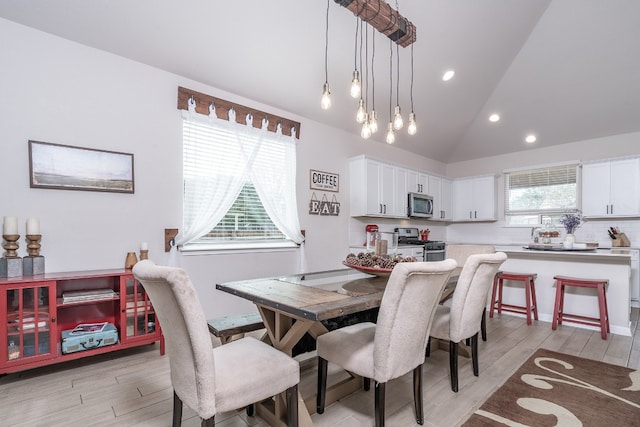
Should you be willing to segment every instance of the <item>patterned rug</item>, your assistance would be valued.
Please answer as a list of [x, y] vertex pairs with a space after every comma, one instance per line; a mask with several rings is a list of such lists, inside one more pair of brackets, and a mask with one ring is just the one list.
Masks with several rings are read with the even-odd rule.
[[534, 426], [538, 427], [551, 426], [592, 426], [596, 427], [609, 426], [640, 426], [640, 372], [628, 368], [541, 349], [535, 352], [497, 391], [493, 393], [471, 417], [462, 425], [466, 427], [487, 426]]

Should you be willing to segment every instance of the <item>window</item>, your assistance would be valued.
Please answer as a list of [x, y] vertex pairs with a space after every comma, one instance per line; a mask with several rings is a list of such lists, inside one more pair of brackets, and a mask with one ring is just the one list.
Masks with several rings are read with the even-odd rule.
[[511, 225], [534, 226], [549, 223], [557, 223], [562, 214], [577, 211], [578, 207], [577, 192], [577, 162], [568, 164], [555, 165], [533, 169], [512, 171], [505, 172], [505, 223]]
[[299, 230], [295, 192], [296, 163], [294, 138], [236, 123], [231, 111], [229, 121], [198, 114], [193, 111], [183, 112], [183, 177], [184, 193], [183, 202], [184, 224], [177, 245], [192, 245], [191, 249], [245, 249], [258, 247], [293, 246], [302, 242], [303, 238]]

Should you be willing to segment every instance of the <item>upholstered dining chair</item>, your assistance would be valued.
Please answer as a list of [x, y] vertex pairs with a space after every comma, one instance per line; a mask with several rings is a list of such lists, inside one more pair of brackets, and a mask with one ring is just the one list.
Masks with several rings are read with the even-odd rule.
[[442, 291], [456, 264], [452, 259], [436, 262], [413, 262], [396, 264], [390, 276], [383, 295], [376, 324], [367, 322], [355, 324], [334, 330], [317, 337], [318, 373], [317, 410], [320, 415], [324, 412], [327, 377], [328, 361], [333, 362], [348, 371], [365, 378], [365, 386], [373, 378], [375, 385], [375, 426], [384, 426], [385, 392], [386, 383], [413, 370], [414, 405], [417, 424], [423, 424], [422, 390], [422, 366], [425, 360], [425, 349], [435, 309]]
[[[486, 254], [495, 253], [495, 248], [493, 245], [479, 244], [450, 244], [446, 246], [445, 253], [445, 258], [449, 259], [453, 259], [459, 264], [453, 274], [459, 273], [470, 255], [477, 254]], [[486, 324], [486, 308], [483, 312], [481, 322], [481, 335], [483, 341], [487, 341]]]
[[173, 412], [173, 426], [181, 426], [183, 401], [201, 417], [201, 426], [214, 426], [215, 414], [245, 407], [253, 408], [253, 404], [286, 391], [288, 426], [298, 426], [298, 407], [297, 388], [300, 377], [299, 363], [276, 349], [250, 336], [213, 349], [205, 316], [197, 294], [187, 274], [183, 269], [155, 265], [151, 260], [144, 260], [134, 265], [133, 274], [144, 287], [153, 305], [162, 327], [169, 359], [171, 380], [174, 391]]
[[454, 392], [458, 392], [458, 344], [462, 341], [470, 338], [473, 372], [475, 376], [479, 376], [478, 355], [478, 333], [481, 328], [481, 319], [486, 307], [488, 293], [493, 283], [494, 277], [507, 257], [502, 251], [491, 254], [480, 254], [470, 255], [462, 268], [450, 305], [439, 305], [436, 309], [435, 316], [431, 330], [431, 338], [435, 338], [449, 341], [451, 387]]

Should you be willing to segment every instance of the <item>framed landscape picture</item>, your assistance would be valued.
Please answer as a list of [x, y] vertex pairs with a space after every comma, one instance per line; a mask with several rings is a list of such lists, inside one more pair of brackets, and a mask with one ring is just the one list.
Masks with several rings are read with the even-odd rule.
[[127, 193], [134, 193], [134, 165], [133, 154], [116, 152], [34, 141], [29, 141], [30, 188], [40, 188]]

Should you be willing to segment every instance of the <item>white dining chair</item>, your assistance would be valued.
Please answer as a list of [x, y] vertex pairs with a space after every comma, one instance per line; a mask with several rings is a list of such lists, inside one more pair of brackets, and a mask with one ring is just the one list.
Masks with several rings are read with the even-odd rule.
[[474, 376], [479, 376], [478, 355], [478, 333], [481, 328], [481, 319], [486, 307], [489, 290], [492, 286], [494, 277], [508, 256], [502, 252], [497, 252], [493, 254], [480, 254], [470, 255], [463, 266], [452, 297], [450, 305], [440, 305], [436, 308], [434, 321], [431, 330], [431, 337], [449, 341], [451, 387], [454, 392], [458, 392], [458, 345], [462, 340], [470, 339]]
[[348, 371], [365, 378], [365, 385], [372, 378], [375, 383], [375, 426], [380, 427], [384, 425], [385, 401], [385, 387], [387, 382], [404, 375], [413, 370], [414, 406], [417, 424], [423, 424], [422, 389], [422, 366], [425, 360], [425, 349], [435, 309], [442, 291], [451, 273], [457, 265], [453, 259], [436, 262], [417, 262], [399, 263], [393, 269], [384, 291], [376, 323], [364, 322], [334, 330], [317, 337], [318, 372], [317, 413], [324, 413], [328, 362], [334, 363]]
[[149, 259], [136, 264], [132, 272], [147, 292], [161, 325], [166, 344], [166, 352], [169, 358], [171, 380], [174, 391], [173, 414], [173, 426], [181, 426], [183, 402], [197, 413], [203, 426], [214, 426], [216, 414], [245, 407], [252, 408], [254, 404], [286, 391], [288, 426], [298, 426], [298, 403], [297, 388], [300, 378], [299, 362], [270, 346], [251, 337], [244, 338], [213, 348], [205, 316], [197, 294], [186, 272], [180, 268], [157, 266]]

